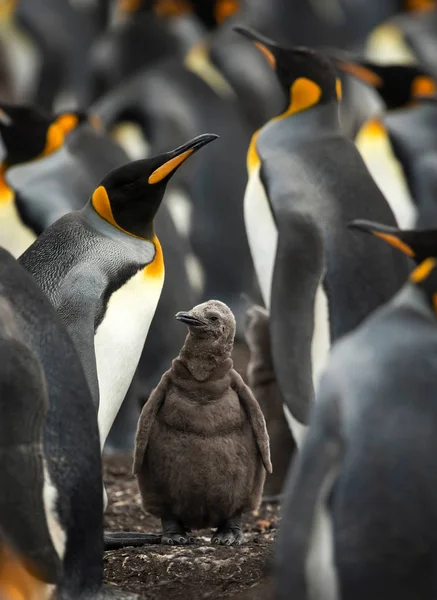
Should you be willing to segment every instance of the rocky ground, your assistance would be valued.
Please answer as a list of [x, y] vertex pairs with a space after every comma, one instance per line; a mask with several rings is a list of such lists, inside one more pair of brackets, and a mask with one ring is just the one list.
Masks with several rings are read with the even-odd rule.
[[[240, 547], [222, 547], [212, 546], [209, 541], [211, 531], [198, 532], [197, 542], [194, 546], [181, 547], [153, 545], [136, 548], [128, 548], [106, 552], [104, 560], [106, 581], [124, 590], [138, 593], [143, 600], [193, 600], [236, 597], [240, 599], [268, 600], [272, 598], [269, 577], [274, 537], [278, 521], [278, 506], [268, 504], [262, 506], [258, 513], [245, 516], [244, 525], [246, 544]], [[105, 520], [105, 531], [138, 531], [156, 533], [160, 532], [159, 521], [143, 511], [135, 480], [131, 474], [131, 455], [113, 455], [105, 457], [104, 464], [105, 473], [104, 477], [109, 499]]]

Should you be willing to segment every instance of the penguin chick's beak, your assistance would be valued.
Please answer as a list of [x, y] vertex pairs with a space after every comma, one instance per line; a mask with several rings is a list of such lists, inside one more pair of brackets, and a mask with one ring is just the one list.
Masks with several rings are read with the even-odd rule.
[[156, 169], [152, 173], [149, 177], [148, 182], [150, 184], [155, 184], [160, 182], [173, 172], [190, 156], [201, 148], [219, 137], [217, 134], [202, 134], [193, 139], [172, 151], [164, 155], [165, 161]]
[[234, 31], [240, 34], [254, 42], [255, 46], [260, 50], [267, 60], [272, 68], [276, 69], [276, 62], [275, 50], [278, 50], [279, 48], [276, 43], [259, 33], [249, 28], [238, 25], [233, 27]]
[[190, 326], [197, 327], [204, 325], [205, 323], [196, 317], [192, 315], [188, 312], [178, 312], [175, 316], [176, 319]]

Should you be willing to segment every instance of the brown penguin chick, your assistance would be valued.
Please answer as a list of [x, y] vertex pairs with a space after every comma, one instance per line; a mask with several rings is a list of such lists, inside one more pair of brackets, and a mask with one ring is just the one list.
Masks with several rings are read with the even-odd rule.
[[212, 300], [194, 307], [191, 311], [177, 313], [176, 318], [188, 326], [188, 334], [178, 357], [173, 361], [171, 369], [167, 371], [143, 408], [137, 430], [133, 472], [137, 478], [145, 510], [162, 519], [162, 543], [186, 544], [194, 541], [189, 530], [217, 526], [211, 542], [228, 545], [241, 544], [244, 540], [241, 528], [241, 516], [243, 512], [256, 509], [260, 504], [266, 471], [271, 472], [269, 441], [262, 411], [250, 390], [236, 371], [230, 358], [235, 334], [235, 319], [230, 309], [221, 302]]
[[272, 474], [267, 475], [264, 490], [264, 501], [278, 501], [280, 496], [291, 459], [296, 447], [291, 433], [286, 421], [283, 409], [283, 399], [276, 380], [271, 353], [268, 310], [258, 305], [253, 305], [246, 311], [245, 338], [250, 351], [250, 358], [247, 370], [247, 377], [248, 383], [263, 412], [265, 418], [270, 441], [271, 458], [274, 469]]

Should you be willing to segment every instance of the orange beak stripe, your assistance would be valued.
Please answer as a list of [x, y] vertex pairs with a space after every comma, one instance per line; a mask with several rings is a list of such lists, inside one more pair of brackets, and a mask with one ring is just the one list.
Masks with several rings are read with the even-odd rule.
[[406, 244], [394, 235], [377, 232], [372, 232], [375, 236], [385, 241], [394, 247], [400, 250], [405, 254], [410, 257], [414, 257], [415, 255], [412, 249]]
[[161, 181], [171, 173], [190, 156], [194, 152], [193, 147], [179, 155], [172, 158], [165, 163], [159, 167], [149, 176], [148, 183], [153, 184], [159, 183]]
[[276, 59], [272, 52], [263, 44], [259, 42], [255, 42], [255, 46], [259, 49], [266, 58], [270, 65], [273, 69], [276, 69]]
[[338, 64], [341, 69], [345, 72], [350, 74], [356, 77], [362, 81], [371, 85], [374, 87], [381, 87], [383, 84], [383, 79], [378, 75], [369, 69], [360, 65], [358, 65], [345, 61], [339, 61]]

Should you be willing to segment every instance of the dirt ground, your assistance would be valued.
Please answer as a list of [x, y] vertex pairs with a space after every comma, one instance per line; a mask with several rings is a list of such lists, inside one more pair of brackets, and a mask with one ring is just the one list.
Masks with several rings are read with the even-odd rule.
[[[246, 545], [239, 547], [222, 547], [212, 546], [209, 541], [212, 530], [197, 532], [196, 545], [183, 547], [153, 545], [136, 548], [128, 548], [106, 552], [104, 557], [105, 581], [127, 591], [137, 593], [142, 600], [196, 600], [234, 597], [243, 600], [272, 600], [269, 574], [272, 558], [273, 543], [279, 518], [277, 505], [267, 504], [262, 506], [258, 513], [246, 515], [244, 522]], [[109, 498], [109, 503], [105, 518], [105, 531], [138, 531], [156, 533], [160, 532], [160, 523], [156, 518], [144, 513], [136, 483], [131, 473], [132, 455], [111, 455], [104, 458], [104, 479]]]
[[[218, 547], [210, 544], [211, 531], [196, 532], [197, 540], [195, 545], [186, 547], [151, 545], [138, 548], [128, 548], [105, 552], [104, 561], [106, 582], [116, 586], [120, 589], [138, 594], [142, 600], [195, 600], [223, 598], [235, 598], [239, 600], [273, 600], [272, 580], [270, 576], [274, 541], [279, 518], [278, 504], [263, 504], [257, 514], [249, 514], [244, 517], [244, 530], [247, 543], [240, 547]], [[132, 455], [109, 455], [104, 457], [104, 479], [109, 501], [105, 517], [105, 531], [136, 531], [152, 533], [160, 533], [160, 522], [155, 518], [143, 512], [135, 478], [131, 475]], [[233, 355], [234, 367], [245, 378], [248, 357], [247, 346], [236, 343]]]

